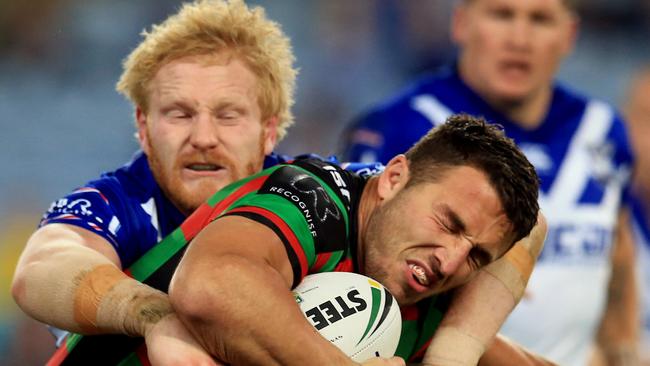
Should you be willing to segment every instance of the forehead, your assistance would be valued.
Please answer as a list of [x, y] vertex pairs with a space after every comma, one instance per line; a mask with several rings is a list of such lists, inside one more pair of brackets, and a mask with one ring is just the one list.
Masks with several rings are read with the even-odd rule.
[[257, 79], [246, 64], [239, 59], [228, 54], [190, 56], [174, 59], [163, 65], [156, 73], [150, 84], [150, 93], [166, 96], [182, 94], [187, 97], [200, 98], [206, 98], [223, 95], [246, 97], [253, 97], [257, 88]]

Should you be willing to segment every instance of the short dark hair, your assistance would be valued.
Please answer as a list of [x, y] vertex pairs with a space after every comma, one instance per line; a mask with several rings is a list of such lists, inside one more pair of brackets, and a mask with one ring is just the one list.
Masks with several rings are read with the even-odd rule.
[[512, 224], [515, 237], [513, 243], [528, 235], [536, 223], [539, 207], [538, 202], [539, 180], [534, 168], [512, 139], [506, 137], [500, 125], [487, 123], [484, 119], [464, 114], [450, 116], [445, 123], [432, 129], [405, 153], [409, 163], [410, 177], [407, 187], [420, 183], [433, 182], [442, 177], [449, 168], [461, 166], [471, 166], [485, 173], [500, 199], [506, 215]]

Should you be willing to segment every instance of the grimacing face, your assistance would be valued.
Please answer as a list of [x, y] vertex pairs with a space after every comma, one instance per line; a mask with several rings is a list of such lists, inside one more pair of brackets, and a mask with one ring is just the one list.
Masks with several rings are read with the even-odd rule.
[[464, 80], [475, 90], [488, 101], [499, 104], [518, 104], [540, 97], [540, 93], [550, 93], [551, 84], [561, 61], [572, 50], [577, 31], [577, 19], [561, 0], [474, 0], [464, 2], [456, 9], [452, 22], [452, 36], [459, 49], [459, 70]]
[[214, 193], [228, 184], [260, 171], [263, 165], [264, 155], [271, 152], [276, 142], [276, 118], [262, 121], [258, 98], [258, 88], [256, 76], [238, 59], [211, 55], [179, 58], [163, 65], [151, 81], [149, 87], [149, 106], [147, 111], [137, 110], [138, 131], [140, 143], [149, 160], [154, 176], [168, 198], [185, 214], [189, 214]]
[[506, 217], [496, 192], [489, 183], [485, 174], [472, 167], [463, 166], [450, 168], [440, 180], [434, 183], [421, 183], [402, 189], [377, 208], [369, 218], [365, 237], [362, 241], [365, 252], [360, 258], [363, 273], [377, 280], [389, 289], [400, 305], [407, 305], [466, 283], [476, 275], [479, 269], [503, 255], [509, 247], [513, 237], [510, 221]]

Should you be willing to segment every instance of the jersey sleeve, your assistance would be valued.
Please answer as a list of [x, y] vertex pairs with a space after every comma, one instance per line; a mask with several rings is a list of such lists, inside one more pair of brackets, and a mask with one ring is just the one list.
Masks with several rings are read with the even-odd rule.
[[609, 136], [610, 141], [612, 141], [615, 148], [612, 159], [614, 168], [618, 177], [623, 182], [622, 199], [622, 204], [630, 206], [634, 200], [631, 185], [631, 175], [635, 159], [625, 122], [620, 114], [617, 113], [611, 130]]
[[151, 214], [146, 211], [141, 203], [124, 192], [119, 183], [108, 179], [90, 182], [86, 185], [53, 202], [42, 218], [39, 227], [54, 223], [60, 223], [76, 226], [87, 230], [105, 239], [116, 251], [123, 269], [128, 267], [158, 241], [158, 233], [151, 223]]
[[332, 270], [344, 255], [347, 247], [349, 213], [345, 205], [330, 185], [311, 172], [294, 165], [285, 165], [274, 170], [265, 179], [257, 191], [247, 194], [236, 200], [221, 215], [235, 215], [242, 216], [262, 224], [273, 230], [283, 243], [294, 272], [294, 287], [309, 273]]
[[341, 154], [342, 158], [347, 161], [353, 161], [365, 163], [379, 161], [385, 162], [393, 156], [385, 157], [392, 154], [386, 150], [387, 137], [385, 132], [388, 127], [385, 121], [384, 114], [378, 111], [374, 111], [363, 115], [352, 123], [344, 132]]
[[412, 146], [434, 126], [433, 122], [423, 115], [421, 111], [414, 108], [412, 98], [406, 97], [399, 97], [384, 104], [363, 115], [350, 125], [344, 132], [341, 158], [345, 161], [351, 161], [367, 163], [374, 162], [388, 163], [394, 156], [404, 153]]
[[54, 223], [61, 223], [80, 227], [90, 231], [102, 237], [118, 250], [119, 245], [118, 232], [121, 226], [121, 223], [113, 207], [106, 197], [101, 191], [94, 187], [86, 186], [77, 189], [65, 196], [53, 202], [40, 221], [39, 227]]

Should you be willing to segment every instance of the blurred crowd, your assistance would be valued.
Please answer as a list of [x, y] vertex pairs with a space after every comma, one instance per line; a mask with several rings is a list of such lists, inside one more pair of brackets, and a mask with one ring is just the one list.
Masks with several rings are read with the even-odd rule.
[[[139, 33], [151, 24], [157, 23], [178, 8], [180, 2], [175, 0], [40, 0], [18, 1], [0, 0], [0, 164], [2, 168], [0, 191], [0, 365], [42, 364], [54, 349], [42, 346], [53, 343], [42, 325], [25, 319], [10, 299], [9, 285], [15, 262], [28, 234], [34, 229], [40, 215], [52, 200], [67, 192], [73, 186], [127, 161], [137, 148], [131, 106], [113, 90], [121, 69], [121, 60], [140, 41]], [[435, 69], [453, 58], [455, 51], [450, 42], [448, 30], [453, 0], [315, 0], [249, 1], [264, 6], [270, 17], [280, 23], [292, 40], [300, 70], [295, 107], [296, 124], [276, 151], [288, 154], [311, 152], [328, 155], [337, 153], [341, 131], [355, 115], [404, 86], [418, 74]], [[561, 68], [560, 79], [612, 104], [624, 107], [635, 72], [650, 61], [650, 2], [643, 0], [591, 0], [582, 2], [580, 9], [582, 25], [577, 48]]]

